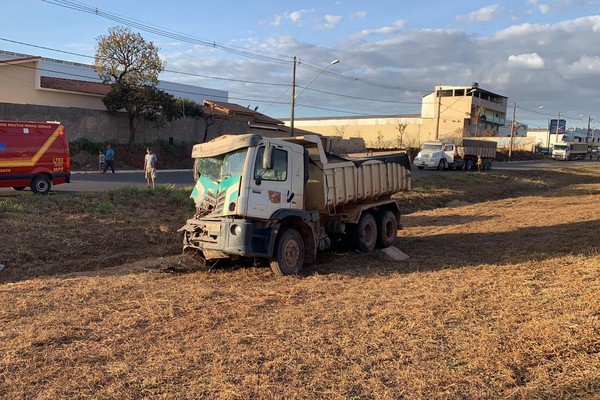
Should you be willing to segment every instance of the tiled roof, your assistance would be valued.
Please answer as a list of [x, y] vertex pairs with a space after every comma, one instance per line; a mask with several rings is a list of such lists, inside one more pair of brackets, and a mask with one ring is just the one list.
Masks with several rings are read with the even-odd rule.
[[14, 64], [19, 63], [33, 61], [38, 60], [41, 58], [38, 56], [32, 56], [28, 57], [24, 57], [12, 59], [4, 60], [0, 60], [0, 64]]
[[232, 116], [235, 114], [241, 114], [249, 116], [253, 118], [253, 123], [258, 124], [279, 125], [283, 125], [282, 121], [267, 116], [254, 110], [244, 107], [238, 104], [232, 103], [209, 100], [204, 100], [204, 106], [210, 109], [217, 109], [218, 112], [224, 113]]
[[110, 85], [102, 83], [68, 79], [43, 76], [41, 78], [41, 86], [42, 88], [73, 92], [105, 96], [110, 90]]

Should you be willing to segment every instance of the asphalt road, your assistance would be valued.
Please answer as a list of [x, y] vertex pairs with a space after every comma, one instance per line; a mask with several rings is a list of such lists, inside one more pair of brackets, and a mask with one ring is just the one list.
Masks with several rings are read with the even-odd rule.
[[[104, 191], [126, 186], [133, 186], [145, 189], [146, 183], [143, 170], [135, 171], [118, 171], [114, 174], [108, 172], [104, 175], [97, 172], [76, 172], [72, 173], [71, 183], [53, 186], [51, 193], [86, 192], [93, 192]], [[600, 162], [595, 160], [571, 161], [534, 160], [530, 161], [495, 162], [491, 171], [514, 170], [535, 170], [556, 168], [570, 165], [587, 164], [592, 164], [600, 166]], [[178, 187], [190, 187], [194, 185], [192, 170], [158, 170], [156, 184], [172, 184]], [[415, 177], [436, 174], [465, 173], [465, 171], [438, 171], [434, 169], [421, 170], [414, 168], [411, 173]], [[30, 193], [29, 188], [19, 193], [10, 188], [0, 188], [0, 196], [20, 195]]]

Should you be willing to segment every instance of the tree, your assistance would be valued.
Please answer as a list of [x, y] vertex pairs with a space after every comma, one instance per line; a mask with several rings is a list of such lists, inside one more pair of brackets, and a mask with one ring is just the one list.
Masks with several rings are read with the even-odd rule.
[[474, 111], [471, 116], [471, 122], [476, 125], [475, 126], [475, 132], [474, 136], [478, 136], [479, 130], [479, 126], [482, 120], [485, 121], [486, 118], [484, 114], [486, 109], [482, 106], [478, 106], [476, 107], [475, 107]]
[[158, 48], [151, 42], [146, 42], [139, 33], [134, 33], [127, 27], [114, 27], [109, 29], [109, 35], [98, 37], [94, 65], [103, 82], [111, 85], [111, 91], [102, 99], [108, 111], [118, 111], [123, 109], [128, 113], [129, 123], [129, 135], [128, 144], [132, 144], [135, 140], [135, 120], [140, 117], [160, 124], [181, 116], [177, 112], [177, 107], [174, 97], [156, 88], [159, 74], [164, 70], [164, 64], [158, 56]]
[[399, 148], [403, 147], [404, 143], [404, 136], [408, 123], [402, 123], [398, 122], [396, 125], [396, 130], [398, 131], [398, 135], [396, 137], [396, 146]]

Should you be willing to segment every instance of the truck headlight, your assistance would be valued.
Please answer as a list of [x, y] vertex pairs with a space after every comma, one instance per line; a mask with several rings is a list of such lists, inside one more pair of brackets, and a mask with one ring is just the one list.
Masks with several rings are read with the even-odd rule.
[[240, 225], [234, 224], [231, 227], [231, 233], [236, 236], [237, 236], [241, 235], [242, 231], [242, 229]]

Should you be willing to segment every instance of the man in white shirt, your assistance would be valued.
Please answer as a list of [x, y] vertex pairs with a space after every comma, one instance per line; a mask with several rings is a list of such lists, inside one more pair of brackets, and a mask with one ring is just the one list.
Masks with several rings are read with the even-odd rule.
[[147, 189], [152, 183], [152, 188], [156, 187], [155, 186], [156, 168], [157, 158], [150, 147], [147, 147], [147, 153], [145, 156], [144, 167], [145, 175], [147, 182]]

